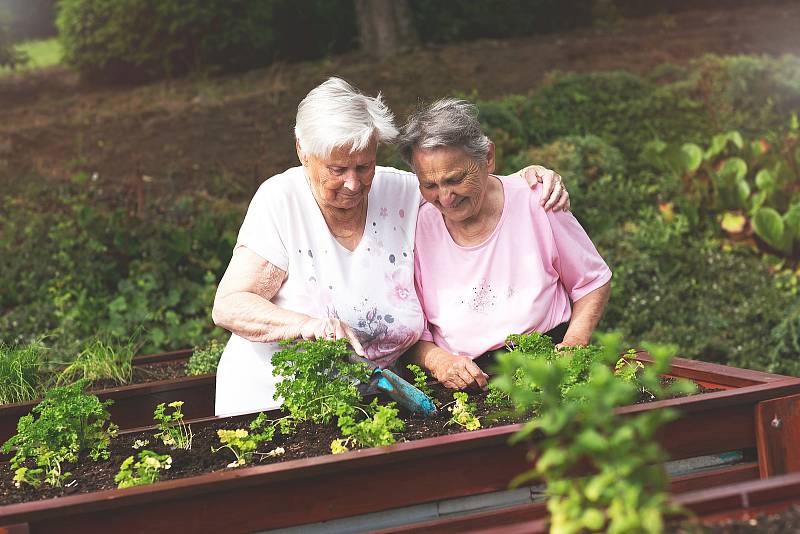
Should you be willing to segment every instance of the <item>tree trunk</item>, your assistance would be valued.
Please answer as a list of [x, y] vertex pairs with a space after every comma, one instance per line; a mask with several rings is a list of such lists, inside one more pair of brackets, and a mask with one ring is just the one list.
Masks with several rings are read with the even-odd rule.
[[359, 31], [362, 49], [372, 55], [381, 59], [391, 56], [416, 44], [416, 34], [412, 26], [409, 6], [407, 0], [356, 0], [355, 4], [358, 20]]

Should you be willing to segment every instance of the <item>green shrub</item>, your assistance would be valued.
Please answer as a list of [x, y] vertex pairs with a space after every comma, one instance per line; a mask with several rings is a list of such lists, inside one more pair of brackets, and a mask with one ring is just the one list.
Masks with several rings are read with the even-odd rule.
[[24, 196], [6, 198], [0, 217], [0, 310], [0, 339], [11, 344], [24, 343], [48, 333], [59, 352], [79, 353], [84, 342], [100, 334], [123, 339], [141, 331], [141, 350], [149, 352], [204, 344], [218, 332], [211, 321], [210, 310], [216, 284], [229, 260], [242, 214], [240, 207], [199, 194], [168, 200], [155, 200], [145, 217], [136, 217], [126, 209], [109, 206], [92, 192], [70, 187], [38, 191], [36, 204], [26, 201]]
[[592, 134], [619, 148], [629, 161], [635, 159], [647, 141], [657, 138], [668, 140], [695, 141], [703, 138], [709, 129], [704, 120], [702, 104], [691, 99], [685, 90], [678, 86], [659, 87], [639, 76], [623, 71], [613, 72], [557, 75], [545, 86], [533, 94], [526, 106], [523, 117], [531, 144], [541, 145], [563, 136]]
[[208, 72], [246, 69], [271, 63], [276, 58], [303, 59], [352, 48], [355, 44], [355, 17], [351, 0], [330, 1], [310, 0], [299, 2], [280, 0], [268, 2], [257, 0], [217, 0], [185, 3], [179, 0], [62, 0], [59, 5], [58, 26], [64, 49], [64, 60], [89, 78], [115, 82], [137, 81], [194, 72]]
[[13, 40], [9, 29], [4, 19], [3, 14], [0, 10], [0, 68], [5, 67], [15, 68], [25, 64], [28, 60], [27, 56], [22, 52], [15, 48]]
[[718, 241], [692, 227], [682, 214], [658, 213], [655, 209], [645, 208], [638, 221], [632, 221], [609, 233], [598, 243], [598, 247], [614, 273], [613, 294], [599, 328], [618, 328], [631, 340], [645, 339], [679, 345], [683, 351], [682, 356], [752, 368], [768, 369], [771, 363], [764, 346], [772, 331], [781, 321], [792, 296], [777, 287], [765, 261], [750, 249], [725, 247]]
[[490, 2], [475, 0], [450, 0], [445, 8], [438, 0], [411, 0], [410, 5], [414, 27], [423, 42], [448, 42], [485, 37], [495, 37], [526, 36], [536, 33], [560, 31], [578, 26], [587, 25], [592, 21], [592, 0], [581, 0], [569, 3], [567, 8], [563, 2], [555, 0], [497, 0]]
[[703, 103], [706, 116], [715, 132], [731, 130], [737, 130], [746, 135], [759, 135], [765, 131], [782, 126], [789, 115], [800, 110], [800, 57], [788, 55], [779, 58], [765, 56], [724, 56], [707, 55], [693, 63], [685, 85], [694, 99]]
[[800, 376], [800, 361], [797, 360], [800, 353], [800, 303], [795, 302], [783, 311], [783, 318], [775, 327], [769, 335], [769, 340], [766, 344], [768, 357], [765, 367], [768, 371], [795, 376]]
[[496, 151], [497, 172], [505, 175], [519, 169], [512, 168], [508, 163], [509, 156], [517, 153], [527, 145], [527, 137], [525, 129], [519, 117], [519, 110], [525, 98], [511, 96], [503, 99], [490, 101], [479, 101], [477, 105], [479, 112], [479, 118], [483, 131], [495, 145]]

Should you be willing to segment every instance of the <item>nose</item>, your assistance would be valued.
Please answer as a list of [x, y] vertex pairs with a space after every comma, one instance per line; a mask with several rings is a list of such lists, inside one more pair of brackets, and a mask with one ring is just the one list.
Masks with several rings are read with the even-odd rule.
[[452, 207], [456, 200], [456, 196], [451, 190], [442, 188], [439, 193], [439, 202], [443, 207], [448, 208]]
[[344, 177], [344, 182], [343, 187], [348, 190], [355, 193], [359, 192], [362, 188], [362, 184], [357, 172], [354, 170], [348, 170]]

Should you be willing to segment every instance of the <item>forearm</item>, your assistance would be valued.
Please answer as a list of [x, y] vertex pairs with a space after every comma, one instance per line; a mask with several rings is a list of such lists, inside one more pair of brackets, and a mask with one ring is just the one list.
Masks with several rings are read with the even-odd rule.
[[269, 342], [301, 337], [301, 325], [312, 318], [308, 315], [291, 311], [278, 306], [258, 295], [246, 292], [235, 292], [215, 300], [212, 317], [216, 325], [226, 329], [233, 333], [251, 341], [262, 342]]
[[609, 281], [607, 283], [584, 296], [573, 303], [573, 311], [569, 326], [565, 335], [563, 343], [568, 346], [583, 345], [587, 345], [591, 340], [592, 334], [600, 319], [610, 296], [611, 287]]

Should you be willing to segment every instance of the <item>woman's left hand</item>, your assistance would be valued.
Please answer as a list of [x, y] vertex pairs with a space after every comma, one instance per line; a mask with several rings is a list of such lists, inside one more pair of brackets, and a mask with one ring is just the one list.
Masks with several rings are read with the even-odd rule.
[[569, 211], [570, 207], [570, 203], [569, 194], [565, 187], [561, 176], [557, 173], [540, 165], [530, 165], [520, 171], [520, 175], [526, 180], [529, 186], [533, 187], [540, 182], [543, 186], [543, 190], [540, 203], [545, 210], [562, 211]]

